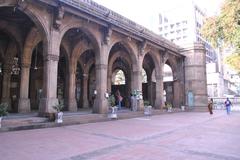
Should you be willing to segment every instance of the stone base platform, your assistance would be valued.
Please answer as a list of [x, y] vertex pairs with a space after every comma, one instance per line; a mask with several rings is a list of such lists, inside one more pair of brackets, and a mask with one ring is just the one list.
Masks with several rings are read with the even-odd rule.
[[[84, 110], [86, 111], [76, 112], [64, 112], [63, 117], [63, 123], [59, 123], [51, 122], [46, 118], [36, 116], [38, 115], [37, 113], [25, 114], [17, 114], [11, 115], [11, 114], [3, 119], [2, 124], [2, 128], [0, 128], [0, 132], [12, 131], [23, 130], [33, 129], [46, 128], [57, 127], [71, 125], [90, 123], [109, 121], [114, 120], [109, 118], [107, 114], [92, 114], [90, 110], [88, 111]], [[118, 116], [117, 120], [122, 119], [127, 119], [132, 118], [141, 117], [145, 116], [143, 111], [134, 112], [129, 110], [130, 109], [124, 109], [117, 112]], [[152, 115], [167, 114], [175, 113], [177, 112], [181, 112], [181, 110], [179, 109], [175, 109], [170, 113], [165, 110], [156, 110], [152, 109]]]

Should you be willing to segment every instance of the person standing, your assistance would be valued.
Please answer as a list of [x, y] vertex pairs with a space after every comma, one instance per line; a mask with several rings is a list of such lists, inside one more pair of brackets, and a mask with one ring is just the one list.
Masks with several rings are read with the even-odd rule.
[[210, 114], [212, 115], [213, 113], [212, 109], [213, 111], [213, 99], [211, 98], [208, 104], [208, 109]]
[[225, 105], [228, 116], [229, 115], [231, 111], [231, 106], [232, 104], [230, 100], [229, 99], [228, 97], [225, 102]]
[[118, 103], [118, 109], [120, 110], [122, 106], [121, 105], [123, 98], [121, 95], [119, 90], [117, 90], [115, 95], [116, 95]]

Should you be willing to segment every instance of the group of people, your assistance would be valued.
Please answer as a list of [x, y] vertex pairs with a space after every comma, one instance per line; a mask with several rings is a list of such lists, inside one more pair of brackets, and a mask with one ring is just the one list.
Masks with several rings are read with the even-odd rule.
[[[125, 105], [128, 107], [130, 107], [132, 111], [137, 111], [137, 101], [136, 97], [132, 94], [130, 94], [130, 97], [125, 101]], [[119, 90], [117, 90], [115, 94], [117, 105], [119, 110], [122, 108], [123, 98], [121, 95]]]
[[[228, 116], [230, 114], [231, 110], [232, 103], [231, 102], [229, 99], [228, 97], [225, 102], [224, 102]], [[213, 99], [211, 98], [208, 104], [208, 109], [210, 114], [212, 115], [213, 113]]]

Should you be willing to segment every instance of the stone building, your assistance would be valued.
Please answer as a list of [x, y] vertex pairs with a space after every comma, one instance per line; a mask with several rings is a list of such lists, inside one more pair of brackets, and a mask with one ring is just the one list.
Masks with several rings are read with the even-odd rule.
[[[191, 92], [195, 107], [205, 107], [207, 101], [206, 94], [206, 77], [203, 69], [205, 66], [204, 60], [205, 56], [203, 45], [193, 44], [189, 47], [182, 49], [171, 42], [156, 35], [145, 28], [126, 18], [90, 0], [0, 0], [0, 90], [1, 102], [5, 102], [10, 105], [9, 111], [24, 113], [37, 110], [42, 117], [56, 111], [52, 107], [61, 101], [64, 102], [65, 110], [76, 112], [79, 108], [91, 108], [94, 113], [108, 113], [108, 103], [104, 93], [114, 92], [119, 89], [126, 102], [130, 94], [135, 90], [142, 91], [145, 96], [145, 100], [149, 100], [156, 109], [161, 109], [163, 106], [163, 65], [167, 64], [172, 68], [173, 74], [173, 82], [170, 84], [172, 88], [172, 103], [175, 108], [188, 102], [187, 94]], [[115, 74], [116, 70], [122, 70], [125, 76], [125, 84], [120, 88], [112, 84], [112, 78]], [[147, 83], [143, 91], [142, 76], [142, 68], [146, 71], [147, 77]], [[140, 99], [138, 110], [143, 110], [143, 104]], [[155, 73], [156, 82], [152, 83], [152, 74]]]

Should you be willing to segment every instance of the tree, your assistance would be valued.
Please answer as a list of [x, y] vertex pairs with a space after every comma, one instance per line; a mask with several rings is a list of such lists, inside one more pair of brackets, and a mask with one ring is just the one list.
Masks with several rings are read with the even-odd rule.
[[240, 72], [240, 0], [225, 0], [221, 9], [220, 15], [208, 18], [201, 31], [204, 37], [209, 41], [216, 47], [222, 47], [226, 46], [234, 48], [234, 53], [228, 57], [226, 58], [225, 62], [226, 62], [235, 69], [239, 72]]

